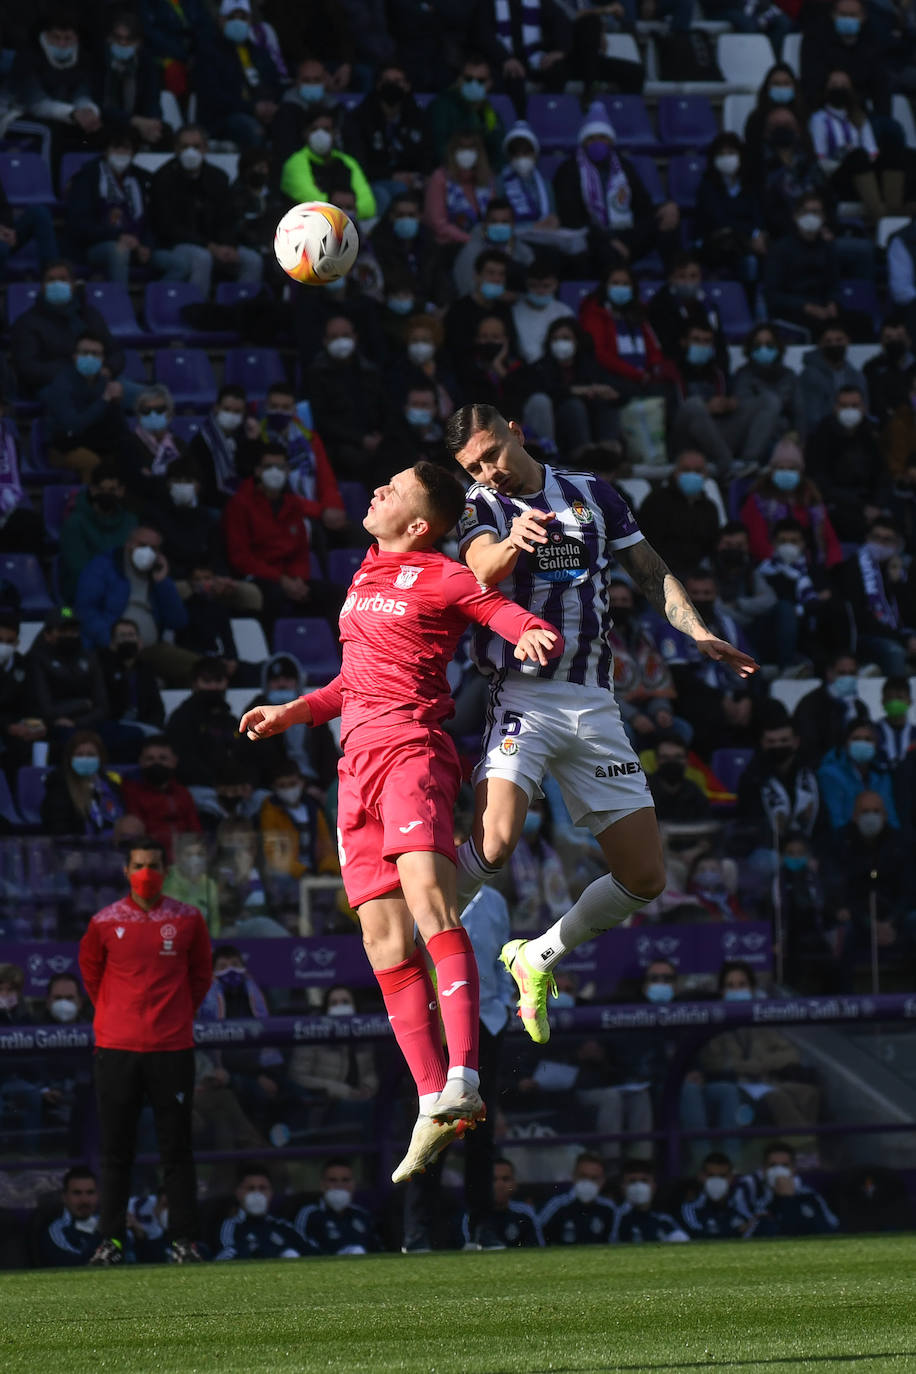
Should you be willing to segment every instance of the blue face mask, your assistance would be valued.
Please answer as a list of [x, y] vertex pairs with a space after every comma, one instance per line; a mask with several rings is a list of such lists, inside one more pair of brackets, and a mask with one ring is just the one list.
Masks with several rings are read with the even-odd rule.
[[869, 740], [851, 740], [847, 746], [850, 759], [855, 763], [862, 765], [870, 763], [875, 758], [875, 745]]
[[698, 494], [703, 490], [705, 481], [703, 474], [692, 471], [685, 471], [677, 474], [676, 478], [678, 487], [685, 496], [692, 496]]
[[477, 79], [466, 79], [461, 83], [460, 90], [463, 99], [470, 103], [477, 103], [483, 100], [486, 95], [486, 88], [485, 83]]
[[307, 104], [321, 102], [325, 93], [325, 88], [323, 84], [319, 83], [301, 83], [298, 88], [298, 93], [303, 102]]
[[47, 47], [47, 53], [50, 60], [62, 63], [70, 61], [78, 49], [71, 45], [65, 46], [49, 45]]
[[858, 17], [846, 15], [838, 15], [834, 17], [834, 26], [838, 35], [844, 37], [853, 37], [857, 36], [861, 28], [861, 21]]
[[72, 771], [81, 777], [89, 777], [95, 775], [99, 770], [100, 764], [100, 760], [98, 756], [74, 756], [71, 762]]
[[405, 316], [410, 314], [414, 308], [414, 299], [411, 297], [393, 297], [388, 299], [387, 304], [387, 308], [393, 313], [400, 316]]
[[723, 1000], [729, 1002], [742, 1002], [752, 1000], [753, 996], [752, 988], [747, 987], [742, 987], [738, 988], [727, 988], [723, 990]]
[[553, 301], [553, 296], [549, 294], [544, 294], [532, 292], [526, 293], [526, 300], [533, 308], [540, 309], [548, 307]]
[[44, 285], [43, 292], [45, 300], [52, 305], [65, 305], [71, 301], [73, 293], [72, 285], [69, 281], [51, 280]]
[[788, 86], [775, 86], [770, 86], [769, 95], [771, 102], [780, 105], [786, 105], [793, 102], [795, 95], [794, 87]]
[[168, 415], [162, 412], [152, 411], [139, 416], [139, 422], [141, 427], [150, 432], [155, 433], [161, 433], [168, 427]]
[[504, 283], [486, 281], [481, 283], [480, 288], [480, 293], [485, 299], [492, 300], [498, 299], [504, 294], [505, 288]]
[[250, 34], [250, 27], [247, 21], [240, 19], [229, 19], [224, 26], [224, 31], [225, 35], [229, 41], [235, 44], [243, 44], [247, 42]]
[[533, 838], [540, 833], [542, 826], [543, 818], [540, 813], [532, 812], [528, 812], [525, 817], [523, 824], [523, 829], [522, 833], [524, 837], [529, 839]]
[[491, 223], [486, 226], [485, 235], [488, 241], [495, 244], [505, 244], [510, 240], [512, 233], [512, 225], [503, 223]]
[[126, 62], [130, 61], [134, 58], [136, 51], [135, 47], [130, 44], [120, 44], [112, 42], [109, 46], [110, 54], [115, 61], [122, 62]]
[[790, 872], [799, 872], [804, 870], [807, 866], [807, 857], [803, 855], [784, 855], [782, 862], [786, 870]]
[[410, 240], [417, 236], [419, 228], [419, 222], [418, 218], [406, 216], [393, 220], [393, 228], [394, 232], [397, 237], [404, 240]]
[[287, 703], [290, 699], [290, 689], [279, 689], [269, 690], [266, 695], [268, 703], [272, 705], [279, 705]]
[[687, 348], [686, 353], [686, 360], [689, 365], [700, 367], [709, 364], [712, 360], [714, 356], [714, 349], [712, 345], [694, 343], [690, 343]]
[[413, 407], [407, 406], [405, 412], [407, 421], [409, 425], [419, 427], [425, 427], [431, 425], [433, 418], [433, 414], [429, 409], [420, 407]]
[[672, 1001], [674, 996], [674, 988], [672, 984], [668, 983], [648, 983], [645, 988], [645, 995], [650, 1002], [657, 1003], [667, 1003]]
[[857, 676], [850, 674], [839, 674], [830, 686], [831, 693], [840, 700], [851, 699], [857, 695]]
[[621, 306], [629, 304], [633, 298], [633, 293], [632, 289], [629, 285], [617, 284], [613, 284], [608, 287], [606, 293], [608, 301], [613, 305]]
[[95, 377], [101, 371], [102, 363], [102, 359], [96, 355], [84, 354], [79, 354], [74, 361], [78, 372], [83, 376], [88, 378]]
[[751, 355], [753, 361], [762, 366], [770, 366], [778, 360], [779, 351], [776, 347], [762, 344], [753, 349]]
[[772, 471], [772, 482], [780, 491], [789, 492], [796, 490], [800, 483], [801, 475], [796, 469], [777, 469]]

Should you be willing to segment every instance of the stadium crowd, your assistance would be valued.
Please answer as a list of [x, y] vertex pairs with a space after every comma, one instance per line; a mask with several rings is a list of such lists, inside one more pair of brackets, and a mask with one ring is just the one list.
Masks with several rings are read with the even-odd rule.
[[[885, 987], [910, 988], [916, 932], [916, 764], [911, 681], [916, 652], [916, 154], [916, 22], [907, 6], [847, 0], [754, 3], [630, 0], [597, 10], [579, 0], [320, 0], [291, 6], [278, 0], [87, 0], [25, 12], [0, 4], [0, 270], [6, 289], [0, 434], [0, 941], [76, 940], [94, 911], [121, 893], [124, 841], [147, 833], [167, 846], [167, 894], [200, 907], [214, 941], [214, 983], [202, 1014], [216, 1020], [301, 1006], [287, 989], [257, 986], [233, 941], [262, 936], [354, 933], [353, 914], [332, 887], [302, 905], [302, 878], [335, 876], [336, 737], [327, 726], [251, 745], [236, 729], [248, 705], [283, 702], [336, 673], [336, 614], [368, 540], [360, 524], [373, 487], [413, 459], [448, 464], [442, 426], [459, 404], [488, 401], [523, 423], [530, 452], [613, 481], [713, 631], [756, 656], [762, 673], [741, 682], [645, 606], [621, 569], [611, 588], [616, 695], [664, 825], [669, 887], [639, 918], [649, 924], [773, 921], [781, 980], [800, 992], [853, 992], [873, 961]], [[675, 1194], [636, 1144], [566, 1162], [573, 1190], [537, 1210], [514, 1199], [520, 1160], [495, 1165], [504, 1244], [829, 1231], [838, 1222], [780, 1141], [753, 1175], [737, 1136], [687, 1152], [693, 1191]], [[195, 1142], [261, 1158], [299, 1132], [346, 1140], [371, 1125], [381, 1082], [371, 1045], [199, 1051]], [[554, 1076], [521, 1059], [505, 1069], [506, 1121], [562, 1107], [585, 1130], [651, 1132], [666, 1049], [658, 1035], [559, 1042]], [[818, 1120], [820, 1085], [789, 1035], [757, 1030], [711, 1040], [681, 1088], [684, 1127], [740, 1131], [751, 1101], [777, 1134]], [[213, 1257], [372, 1250], [378, 1224], [351, 1202], [356, 1177], [344, 1158], [331, 1158], [317, 1203], [272, 1211], [273, 1168], [215, 1166], [212, 1191], [238, 1204], [212, 1240]], [[548, 784], [499, 883], [514, 931], [557, 918], [599, 870], [601, 856]], [[293, 202], [332, 200], [358, 224], [362, 252], [350, 276], [318, 291], [288, 283], [272, 258], [274, 224]], [[48, 1059], [0, 1070], [0, 1142], [34, 1154], [53, 1126], [67, 1139], [84, 1108], [88, 1077]], [[662, 959], [617, 1000], [756, 996], [754, 970], [734, 962], [687, 983]], [[28, 1008], [22, 967], [0, 965], [0, 1025], [91, 1017], [79, 980], [55, 975], [41, 1007]], [[77, 1168], [42, 1244], [42, 1256], [92, 1252], [95, 1181]], [[483, 683], [464, 651], [453, 666], [454, 734], [470, 770], [483, 717]], [[165, 1230], [155, 1189], [131, 1205], [137, 1257], [153, 1257]], [[715, 27], [750, 38], [754, 79], [731, 82]], [[366, 1006], [361, 989], [332, 987], [312, 1009], [345, 1016]], [[852, 1180], [844, 1220], [874, 1195]], [[594, 995], [565, 974], [560, 1004]], [[816, 1162], [815, 1141], [794, 1135], [802, 1162]]]

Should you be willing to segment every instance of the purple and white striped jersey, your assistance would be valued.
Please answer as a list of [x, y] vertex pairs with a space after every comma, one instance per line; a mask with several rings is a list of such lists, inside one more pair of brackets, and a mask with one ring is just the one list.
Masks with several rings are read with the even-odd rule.
[[521, 552], [513, 573], [498, 585], [501, 593], [556, 626], [567, 640], [564, 655], [543, 667], [529, 663], [521, 664], [513, 657], [513, 647], [481, 626], [474, 629], [473, 658], [484, 674], [508, 671], [611, 689], [613, 680], [612, 652], [607, 639], [612, 622], [609, 604], [609, 587], [614, 551], [636, 544], [644, 538], [627, 503], [615, 489], [591, 473], [560, 471], [544, 464], [544, 486], [538, 493], [509, 497], [474, 483], [467, 492], [467, 501], [458, 529], [462, 558], [473, 538], [490, 531], [501, 541], [508, 533], [513, 519], [528, 509], [555, 512], [557, 518], [546, 526], [548, 541], [531, 554]]

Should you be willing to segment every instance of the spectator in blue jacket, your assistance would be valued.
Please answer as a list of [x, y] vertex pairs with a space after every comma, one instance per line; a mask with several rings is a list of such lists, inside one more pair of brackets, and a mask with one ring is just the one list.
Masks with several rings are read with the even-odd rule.
[[321, 1176], [321, 1200], [316, 1204], [303, 1206], [295, 1220], [295, 1226], [307, 1247], [324, 1255], [349, 1254], [362, 1254], [381, 1249], [373, 1218], [367, 1210], [353, 1203], [355, 1180], [352, 1167], [346, 1159], [337, 1158], [326, 1161]]
[[266, 129], [276, 115], [280, 89], [280, 78], [268, 50], [252, 42], [250, 0], [222, 0], [219, 11], [219, 35], [202, 47], [201, 59], [195, 70], [195, 85], [198, 93], [200, 121], [214, 138], [230, 139], [243, 148], [256, 147], [263, 143]]
[[857, 797], [864, 791], [876, 792], [884, 803], [888, 824], [896, 829], [900, 825], [895, 807], [891, 773], [876, 761], [877, 737], [874, 727], [868, 720], [853, 720], [847, 729], [842, 747], [831, 749], [824, 757], [818, 769], [818, 785], [833, 831], [840, 830], [852, 821]]
[[98, 1218], [99, 1192], [95, 1174], [87, 1166], [73, 1166], [64, 1176], [62, 1183], [62, 1213], [52, 1220], [39, 1238], [40, 1263], [45, 1267], [74, 1267], [87, 1264], [98, 1245]]
[[292, 1223], [271, 1213], [270, 1206], [274, 1194], [270, 1174], [260, 1165], [247, 1163], [240, 1166], [235, 1194], [239, 1209], [223, 1222], [219, 1238], [220, 1247], [215, 1260], [274, 1258], [299, 1258], [312, 1252]]
[[51, 441], [50, 458], [55, 465], [72, 469], [87, 483], [94, 470], [104, 458], [116, 459], [129, 434], [122, 406], [123, 384], [105, 373], [105, 340], [95, 333], [83, 332], [77, 339], [71, 363], [62, 368], [42, 394], [46, 407]]
[[11, 327], [9, 355], [24, 396], [35, 397], [53, 381], [58, 372], [69, 364], [78, 339], [87, 331], [103, 340], [105, 345], [105, 369], [112, 378], [120, 375], [125, 363], [124, 354], [111, 335], [100, 313], [86, 303], [84, 296], [77, 291], [72, 271], [67, 261], [56, 259], [48, 263], [42, 274], [40, 293], [34, 304], [17, 318]]
[[685, 1229], [692, 1238], [723, 1239], [734, 1238], [743, 1234], [747, 1219], [738, 1210], [735, 1204], [735, 1181], [732, 1163], [728, 1155], [720, 1151], [712, 1151], [702, 1160], [698, 1178], [700, 1190], [696, 1197], [682, 1204], [680, 1215]]
[[163, 631], [180, 631], [187, 623], [187, 613], [161, 550], [161, 535], [157, 530], [139, 525], [131, 532], [123, 546], [93, 558], [80, 573], [76, 597], [85, 642], [99, 650], [109, 644], [114, 623], [126, 616], [136, 624], [143, 644], [142, 659], [171, 686], [188, 686], [193, 665], [199, 657], [194, 651], [162, 641]]
[[153, 253], [148, 211], [149, 176], [133, 164], [138, 140], [129, 127], [112, 130], [103, 155], [86, 163], [70, 181], [66, 191], [67, 225], [75, 254], [100, 270], [106, 280], [128, 286], [130, 264], [144, 266], [150, 263]]
[[637, 1243], [650, 1241], [683, 1242], [691, 1238], [672, 1215], [655, 1208], [656, 1182], [654, 1168], [648, 1161], [637, 1159], [624, 1162], [621, 1168], [621, 1187], [624, 1199], [618, 1210], [612, 1241], [622, 1243]]

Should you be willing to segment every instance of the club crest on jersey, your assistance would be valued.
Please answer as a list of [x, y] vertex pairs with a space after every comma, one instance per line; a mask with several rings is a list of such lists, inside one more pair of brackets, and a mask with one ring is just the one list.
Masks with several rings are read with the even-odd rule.
[[570, 507], [571, 514], [580, 525], [585, 525], [591, 523], [594, 519], [594, 515], [591, 509], [587, 505], [579, 501], [575, 501]]
[[409, 589], [415, 584], [423, 568], [415, 565], [401, 566], [398, 576], [395, 580], [394, 587], [401, 589]]
[[504, 755], [510, 757], [516, 755], [519, 751], [519, 745], [515, 740], [505, 739], [499, 744], [499, 752]]
[[170, 954], [174, 953], [174, 941], [177, 935], [177, 928], [173, 925], [169, 923], [163, 925], [160, 929], [160, 936], [162, 940], [162, 948], [160, 953], [165, 954]]

